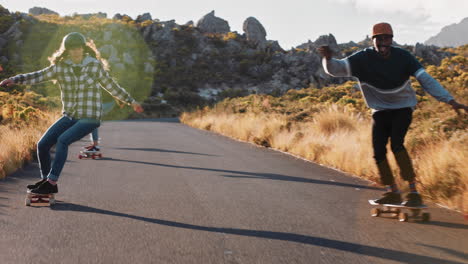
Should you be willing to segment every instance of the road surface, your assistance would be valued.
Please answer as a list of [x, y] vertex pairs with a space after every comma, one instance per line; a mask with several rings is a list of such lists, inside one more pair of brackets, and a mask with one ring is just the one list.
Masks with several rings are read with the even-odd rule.
[[106, 122], [100, 128], [104, 158], [100, 160], [79, 160], [77, 156], [81, 147], [87, 144], [87, 139], [70, 146], [68, 161], [59, 180], [58, 204], [51, 208], [42, 206], [26, 207], [24, 203], [26, 185], [36, 181], [40, 174], [35, 162], [0, 181], [0, 262], [4, 264], [19, 263], [269, 263], [468, 263], [468, 225], [458, 213], [431, 206], [432, 221], [428, 223], [413, 222], [401, 223], [394, 219], [370, 217], [368, 200], [380, 196], [382, 191], [365, 181], [282, 153], [233, 140], [210, 132], [193, 129], [172, 119]]

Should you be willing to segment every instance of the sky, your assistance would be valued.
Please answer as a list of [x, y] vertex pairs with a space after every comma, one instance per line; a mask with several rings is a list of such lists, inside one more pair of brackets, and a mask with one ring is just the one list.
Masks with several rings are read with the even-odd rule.
[[339, 44], [351, 41], [357, 42], [363, 40], [370, 32], [373, 24], [381, 22], [391, 23], [394, 31], [394, 40], [400, 44], [414, 44], [418, 42], [422, 43], [432, 36], [436, 35], [445, 26], [460, 22], [463, 18], [468, 17], [468, 0], [286, 0], [186, 0], [173, 1], [167, 0], [0, 0], [0, 4], [12, 12], [18, 11], [27, 13], [30, 7], [45, 7], [58, 13], [62, 16], [66, 15], [103, 12], [107, 13], [107, 17], [111, 18], [117, 13], [126, 14], [134, 18], [144, 13], [150, 13], [153, 19], [164, 21], [175, 19], [176, 23], [183, 24], [191, 20], [196, 23], [199, 19], [213, 10], [216, 16], [228, 21], [231, 31], [243, 33], [242, 26], [246, 18], [253, 16], [265, 27], [268, 40], [277, 40], [284, 49], [289, 49], [310, 40], [314, 41], [321, 35], [333, 34]]

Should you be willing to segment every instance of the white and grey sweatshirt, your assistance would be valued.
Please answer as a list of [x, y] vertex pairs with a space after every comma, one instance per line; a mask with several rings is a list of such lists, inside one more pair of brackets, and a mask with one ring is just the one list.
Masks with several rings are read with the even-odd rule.
[[358, 77], [360, 89], [368, 106], [375, 111], [404, 108], [409, 107], [414, 108], [417, 103], [416, 94], [411, 85], [409, 77], [413, 76], [418, 80], [425, 91], [440, 101], [448, 103], [453, 98], [447, 90], [442, 87], [440, 83], [428, 74], [414, 56], [405, 50], [398, 48], [392, 47], [390, 58], [384, 59], [378, 55], [376, 51], [372, 48], [367, 48], [341, 60], [335, 59], [326, 60], [324, 57], [322, 63], [326, 73], [332, 76], [339, 77]]

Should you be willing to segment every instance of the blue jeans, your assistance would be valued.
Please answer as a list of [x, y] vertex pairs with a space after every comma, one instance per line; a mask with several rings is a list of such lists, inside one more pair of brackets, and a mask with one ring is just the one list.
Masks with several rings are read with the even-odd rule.
[[97, 142], [99, 141], [98, 132], [98, 128], [97, 128], [95, 129], [94, 129], [90, 135], [90, 140], [93, 142]]
[[[63, 116], [52, 125], [45, 133], [39, 141], [37, 145], [37, 152], [42, 179], [47, 178], [54, 181], [57, 181], [66, 161], [68, 153], [68, 146], [74, 142], [79, 140], [100, 126], [100, 121], [95, 119], [73, 119], [66, 116]], [[56, 153], [53, 162], [51, 160], [50, 149], [56, 144]]]
[[[112, 102], [104, 103], [102, 105], [103, 114], [106, 114], [110, 112], [114, 106], [115, 105], [115, 101], [110, 101]], [[99, 140], [98, 131], [97, 127], [90, 135], [90, 140], [93, 142], [98, 142]]]

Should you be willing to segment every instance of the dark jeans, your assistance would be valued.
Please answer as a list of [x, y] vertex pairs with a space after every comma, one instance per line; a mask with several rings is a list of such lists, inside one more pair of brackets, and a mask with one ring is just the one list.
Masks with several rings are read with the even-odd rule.
[[404, 146], [404, 139], [412, 120], [412, 114], [413, 110], [410, 108], [401, 108], [403, 109], [386, 110], [375, 112], [373, 115], [372, 138], [374, 154], [374, 158], [378, 166], [382, 183], [386, 185], [394, 184], [394, 179], [389, 167], [386, 155], [387, 151], [386, 146], [390, 138], [391, 149], [395, 156], [395, 158], [400, 169], [401, 177], [405, 180], [410, 181], [414, 180], [415, 175], [410, 158]]
[[[74, 142], [79, 140], [100, 126], [100, 121], [95, 119], [73, 119], [63, 116], [52, 125], [45, 133], [39, 141], [37, 145], [37, 152], [41, 174], [43, 179], [47, 178], [51, 180], [57, 181], [64, 166], [68, 153], [68, 146]], [[53, 162], [51, 160], [50, 149], [56, 144], [56, 153]]]

